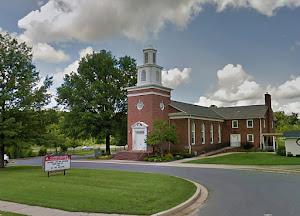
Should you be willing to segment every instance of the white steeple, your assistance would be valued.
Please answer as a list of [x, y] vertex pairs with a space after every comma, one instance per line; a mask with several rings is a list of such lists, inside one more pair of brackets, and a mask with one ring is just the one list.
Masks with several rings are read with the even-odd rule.
[[156, 64], [157, 60], [157, 54], [156, 56], [157, 51], [150, 44], [148, 47], [143, 50], [144, 56], [144, 64], [140, 66], [136, 67], [138, 68], [138, 75], [137, 86], [146, 85], [154, 85], [152, 84], [158, 85], [162, 85], [162, 67], [161, 67]]

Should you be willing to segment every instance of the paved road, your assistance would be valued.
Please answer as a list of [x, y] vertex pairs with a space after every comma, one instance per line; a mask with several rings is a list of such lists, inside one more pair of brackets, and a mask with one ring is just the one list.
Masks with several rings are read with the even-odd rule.
[[[200, 183], [207, 187], [209, 191], [209, 198], [199, 211], [198, 215], [203, 216], [300, 216], [300, 175], [269, 173], [253, 171], [230, 170], [174, 167], [152, 166], [133, 164], [92, 163], [82, 162], [74, 162], [71, 167], [94, 169], [122, 170], [129, 171], [147, 172], [154, 173], [160, 173], [183, 177]], [[41, 165], [41, 159], [31, 159], [29, 160], [18, 160], [16, 165]]]

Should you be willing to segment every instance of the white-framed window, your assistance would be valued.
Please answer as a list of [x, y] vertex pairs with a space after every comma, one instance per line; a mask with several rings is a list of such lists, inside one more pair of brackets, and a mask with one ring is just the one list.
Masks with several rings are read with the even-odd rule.
[[141, 73], [141, 81], [146, 81], [146, 71], [144, 69]]
[[253, 120], [247, 120], [247, 128], [253, 128]]
[[210, 132], [210, 142], [213, 143], [213, 123], [211, 123]]
[[264, 129], [266, 126], [266, 122], [267, 121], [263, 120], [263, 125]]
[[144, 63], [148, 63], [148, 53], [144, 53]]
[[218, 143], [221, 143], [221, 124], [219, 124], [218, 127]]
[[202, 123], [202, 128], [201, 126], [202, 130], [202, 144], [205, 144], [205, 123]]
[[195, 145], [195, 122], [192, 122], [192, 129], [191, 133], [192, 137], [192, 145]]
[[156, 64], [156, 53], [153, 53], [153, 63]]
[[252, 134], [247, 134], [247, 141], [250, 142], [254, 142], [254, 135]]
[[238, 128], [238, 120], [232, 120], [232, 128]]

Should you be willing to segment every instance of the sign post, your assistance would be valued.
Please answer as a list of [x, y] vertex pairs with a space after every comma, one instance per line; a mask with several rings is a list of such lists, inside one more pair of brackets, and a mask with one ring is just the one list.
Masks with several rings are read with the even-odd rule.
[[54, 156], [45, 156], [43, 162], [43, 170], [44, 172], [48, 172], [48, 178], [50, 173], [58, 173], [63, 172], [65, 176], [65, 170], [71, 168], [71, 155], [56, 155]]

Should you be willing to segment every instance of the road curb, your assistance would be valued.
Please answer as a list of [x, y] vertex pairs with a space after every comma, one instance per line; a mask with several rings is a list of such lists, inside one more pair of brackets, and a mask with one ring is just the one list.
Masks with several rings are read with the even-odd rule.
[[171, 216], [169, 215], [175, 216], [186, 215], [199, 208], [206, 200], [208, 196], [208, 190], [202, 185], [193, 181], [187, 179], [181, 178], [192, 183], [197, 187], [196, 191], [193, 196], [184, 202], [170, 209], [151, 215], [154, 216]]

